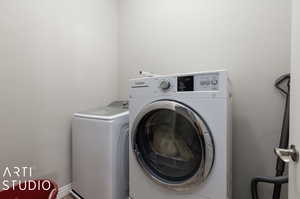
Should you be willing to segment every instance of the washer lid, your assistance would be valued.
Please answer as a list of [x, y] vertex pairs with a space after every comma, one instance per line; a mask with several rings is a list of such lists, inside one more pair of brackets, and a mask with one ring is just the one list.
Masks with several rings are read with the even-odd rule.
[[74, 114], [75, 117], [78, 117], [91, 119], [110, 120], [129, 114], [128, 107], [128, 101], [115, 101], [106, 106], [86, 111], [80, 112]]

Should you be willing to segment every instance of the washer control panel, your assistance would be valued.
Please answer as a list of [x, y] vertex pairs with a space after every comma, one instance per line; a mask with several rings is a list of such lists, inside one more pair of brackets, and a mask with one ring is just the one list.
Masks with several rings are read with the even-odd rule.
[[205, 74], [200, 74], [184, 76], [178, 76], [177, 79], [177, 92], [197, 91], [214, 91], [219, 90], [219, 73], [203, 73]]
[[214, 71], [212, 72], [191, 73], [168, 75], [159, 75], [151, 77], [139, 78], [133, 79], [129, 81], [129, 98], [142, 97], [152, 99], [153, 97], [169, 99], [175, 96], [186, 97], [214, 97], [212, 98], [221, 97], [227, 97], [231, 95], [231, 85], [228, 76], [227, 71]]

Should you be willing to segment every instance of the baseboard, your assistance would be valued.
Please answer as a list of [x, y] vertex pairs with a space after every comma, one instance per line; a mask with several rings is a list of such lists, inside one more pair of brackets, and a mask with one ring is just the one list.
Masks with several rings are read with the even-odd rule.
[[57, 198], [60, 199], [61, 199], [69, 194], [70, 194], [70, 193], [72, 189], [72, 188], [71, 184], [67, 184], [69, 185], [66, 185], [62, 187], [59, 188], [59, 190]]

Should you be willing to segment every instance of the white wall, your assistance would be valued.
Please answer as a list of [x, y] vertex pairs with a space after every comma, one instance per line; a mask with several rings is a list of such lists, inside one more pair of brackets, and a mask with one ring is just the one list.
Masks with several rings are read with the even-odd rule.
[[0, 0], [0, 104], [0, 164], [1, 178], [4, 166], [34, 166], [34, 177], [50, 177], [56, 180], [61, 186], [71, 182], [70, 171], [71, 167], [70, 162], [70, 121], [72, 114], [77, 111], [105, 104], [117, 98], [117, 61], [118, 5], [116, 0], [28, 0], [24, 1], [14, 0]]
[[[274, 80], [280, 75], [289, 71], [290, 59], [290, 1], [276, 0], [155, 0], [121, 0], [120, 5], [120, 58], [119, 62], [120, 72], [120, 96], [127, 99], [127, 79], [136, 76], [140, 69], [160, 74], [220, 69], [228, 69], [233, 83], [234, 102], [233, 113], [234, 121], [233, 144], [233, 185], [234, 199], [250, 199], [250, 181], [253, 176], [260, 175], [273, 176], [275, 171], [275, 158], [272, 148], [278, 144], [281, 127], [281, 122], [283, 111], [283, 98], [273, 86]], [[271, 198], [271, 186], [260, 188], [261, 198]]]
[[[300, 116], [299, 118], [300, 103], [299, 98], [300, 100], [300, 66], [299, 68], [300, 62], [300, 15], [299, 11], [300, 7], [300, 2], [296, 0], [292, 0], [292, 35], [291, 65], [291, 73], [292, 77], [291, 84], [291, 113], [290, 125], [291, 123], [290, 132], [291, 132], [290, 139], [290, 144], [292, 144], [299, 148], [300, 140], [300, 134], [298, 133], [300, 129]], [[291, 162], [289, 165], [289, 199], [298, 199], [299, 197], [300, 186], [299, 182], [300, 176], [299, 168], [300, 168], [297, 164]]]

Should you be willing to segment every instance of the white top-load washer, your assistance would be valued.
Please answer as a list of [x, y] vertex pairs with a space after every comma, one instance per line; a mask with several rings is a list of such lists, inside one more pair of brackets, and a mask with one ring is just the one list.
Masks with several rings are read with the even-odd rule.
[[85, 199], [124, 199], [128, 197], [128, 113], [128, 102], [124, 101], [116, 101], [102, 108], [74, 114], [72, 121], [72, 190], [75, 195]]
[[137, 199], [231, 199], [231, 102], [230, 85], [226, 71], [207, 72], [148, 77], [130, 80], [129, 96], [130, 124], [129, 131], [130, 137], [129, 164], [130, 198]]

